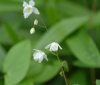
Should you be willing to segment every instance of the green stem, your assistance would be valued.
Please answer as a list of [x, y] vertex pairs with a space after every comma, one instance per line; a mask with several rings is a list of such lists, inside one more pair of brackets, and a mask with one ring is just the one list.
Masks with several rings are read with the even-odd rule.
[[65, 73], [63, 67], [61, 68], [62, 72], [66, 85], [68, 85], [67, 79], [65, 75]]
[[67, 79], [63, 68], [62, 65], [61, 61], [58, 55], [58, 52], [57, 55], [56, 55], [58, 60], [61, 65], [61, 71], [65, 81], [66, 85], [68, 85]]

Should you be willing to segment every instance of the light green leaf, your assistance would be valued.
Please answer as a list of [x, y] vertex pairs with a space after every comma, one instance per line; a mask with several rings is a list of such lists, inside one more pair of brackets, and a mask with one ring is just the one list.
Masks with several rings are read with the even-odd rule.
[[47, 34], [44, 34], [44, 35], [40, 40], [35, 47], [36, 48], [41, 48], [39, 49], [43, 48], [48, 44], [55, 41], [57, 42], [61, 42], [65, 37], [69, 36], [72, 32], [76, 31], [79, 27], [86, 23], [88, 19], [88, 17], [81, 16], [83, 17], [78, 17], [67, 19], [64, 20], [56, 24], [55, 26], [51, 27], [52, 28], [45, 33]]
[[68, 38], [67, 41], [66, 41], [69, 47], [75, 56], [82, 62], [90, 66], [95, 67], [100, 67], [100, 55], [98, 50], [95, 44], [88, 34], [84, 31], [80, 31], [78, 32], [74, 35]]
[[44, 64], [41, 63], [41, 64], [34, 61], [32, 61], [30, 67], [29, 72], [28, 70], [27, 76], [28, 78], [37, 76], [37, 75], [41, 73], [44, 68]]
[[4, 71], [6, 75], [5, 76], [5, 85], [14, 85], [20, 82], [26, 75], [29, 68], [31, 57], [31, 48], [30, 41], [26, 40], [27, 41], [24, 41], [20, 43], [19, 43], [13, 47], [11, 49], [8, 53], [4, 62]]
[[18, 11], [16, 12], [21, 11], [22, 7], [21, 3], [10, 2], [12, 1], [8, 2], [7, 1], [5, 2], [0, 2], [0, 10], [1, 14], [3, 12], [12, 12], [13, 11], [15, 12]]
[[49, 62], [45, 64], [44, 68], [42, 70], [38, 75], [33, 77], [34, 81], [38, 83], [42, 83], [47, 81], [51, 79], [56, 75], [57, 75], [58, 71], [59, 73], [60, 67], [60, 63], [56, 60], [52, 61], [50, 64]]
[[100, 80], [96, 80], [96, 85], [100, 85]]
[[30, 69], [29, 70], [28, 75], [27, 73], [27, 78], [31, 78], [30, 77], [34, 80], [35, 83], [42, 83], [47, 81], [51, 79], [55, 76], [56, 76], [60, 69], [60, 65], [58, 61], [54, 59], [52, 60], [49, 59], [49, 61], [45, 63], [45, 60], [43, 64], [43, 62], [40, 64], [34, 61], [33, 60], [32, 65]]

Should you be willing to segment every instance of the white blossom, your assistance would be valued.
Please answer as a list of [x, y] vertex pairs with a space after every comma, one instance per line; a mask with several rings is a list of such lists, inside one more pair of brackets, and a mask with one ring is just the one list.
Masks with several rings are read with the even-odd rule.
[[38, 20], [36, 18], [34, 21], [34, 25], [37, 25], [38, 24]]
[[34, 34], [35, 32], [35, 28], [31, 28], [30, 30], [30, 34]]
[[58, 49], [62, 49], [62, 47], [56, 42], [52, 42], [52, 43], [46, 46], [45, 49], [49, 49], [49, 51], [58, 51]]
[[23, 4], [23, 8], [24, 6], [23, 10], [24, 18], [27, 18], [33, 13], [38, 15], [39, 13], [40, 15], [39, 11], [35, 6], [35, 2], [32, 0], [30, 0], [29, 3], [28, 3], [24, 1]]
[[47, 55], [42, 51], [40, 50], [32, 49], [36, 52], [33, 53], [33, 59], [39, 63], [41, 63], [44, 59], [48, 61]]

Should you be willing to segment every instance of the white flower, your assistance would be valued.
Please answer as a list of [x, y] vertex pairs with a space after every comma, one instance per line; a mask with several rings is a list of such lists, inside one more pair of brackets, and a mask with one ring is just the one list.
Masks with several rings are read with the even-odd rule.
[[62, 48], [58, 43], [54, 42], [50, 44], [45, 47], [45, 49], [49, 49], [49, 51], [58, 51], [58, 49], [62, 49]]
[[30, 30], [30, 34], [34, 34], [35, 32], [35, 28], [31, 28]]
[[38, 24], [38, 20], [36, 18], [34, 21], [34, 25], [37, 25]]
[[35, 7], [33, 6], [35, 6], [35, 2], [32, 0], [30, 0], [29, 3], [28, 3], [24, 1], [23, 4], [24, 9], [23, 10], [24, 18], [28, 18], [32, 13], [36, 14], [40, 14], [37, 8]]
[[48, 61], [47, 55], [42, 51], [40, 50], [32, 49], [35, 51], [33, 55], [33, 59], [39, 63], [41, 63], [43, 60], [44, 59]]

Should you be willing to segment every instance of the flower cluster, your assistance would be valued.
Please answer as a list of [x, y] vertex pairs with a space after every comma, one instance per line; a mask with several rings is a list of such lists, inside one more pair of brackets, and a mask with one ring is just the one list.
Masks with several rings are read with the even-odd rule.
[[[40, 50], [32, 49], [36, 52], [33, 53], [33, 59], [39, 63], [41, 63], [44, 59], [48, 61], [47, 55], [42, 51]], [[54, 42], [50, 44], [45, 47], [45, 49], [47, 49], [52, 52], [55, 52], [59, 50], [57, 49], [62, 49], [60, 45], [58, 43]]]
[[[29, 3], [28, 3], [24, 1], [23, 4], [23, 13], [25, 20], [27, 18], [33, 13], [37, 15], [41, 14], [40, 13], [39, 10], [35, 7], [35, 3], [34, 0], [30, 0]], [[35, 28], [33, 26], [30, 30], [30, 34], [34, 34], [35, 32]], [[38, 20], [36, 18], [34, 21], [34, 25], [37, 25], [38, 24]]]
[[[34, 0], [30, 0], [28, 3], [24, 1], [23, 4], [23, 14], [25, 19], [29, 17], [32, 13], [38, 15], [40, 14], [39, 10], [35, 7], [35, 3]], [[35, 49], [33, 49], [34, 53], [33, 51], [33, 57], [34, 61], [38, 62], [39, 63], [40, 63], [44, 60], [48, 61], [48, 59], [46, 53], [41, 50]], [[57, 42], [53, 42], [49, 44], [44, 48], [50, 51], [51, 53], [52, 51], [52, 55], [53, 54], [57, 57], [58, 61], [62, 64], [59, 58], [57, 51], [60, 49], [61, 51], [62, 49], [62, 48]], [[35, 28], [34, 28], [37, 24], [38, 26], [38, 21], [36, 18], [34, 21], [34, 25], [30, 30], [30, 34], [34, 34], [35, 32]], [[65, 80], [66, 84], [67, 85], [67, 81], [65, 77], [64, 69], [60, 69], [63, 71], [61, 72]], [[63, 67], [61, 64], [62, 67], [60, 68], [64, 68]], [[53, 53], [54, 51], [55, 53]], [[57, 54], [55, 54], [56, 52]], [[45, 27], [46, 29], [46, 26]]]
[[[25, 19], [29, 17], [32, 13], [38, 15], [40, 14], [39, 10], [35, 7], [35, 3], [34, 0], [30, 0], [28, 3], [24, 1], [23, 4], [23, 14]], [[40, 50], [33, 49], [34, 51], [33, 55], [33, 59], [39, 63], [41, 63], [44, 59], [48, 61], [47, 55], [42, 51]], [[59, 50], [57, 49], [62, 49], [62, 48], [58, 43], [54, 42], [50, 44], [45, 47], [45, 49], [47, 49], [52, 52], [55, 52]], [[30, 30], [30, 34], [34, 34], [35, 33], [35, 29], [34, 26], [37, 25], [38, 25], [38, 21], [36, 18], [34, 21], [34, 25]]]

